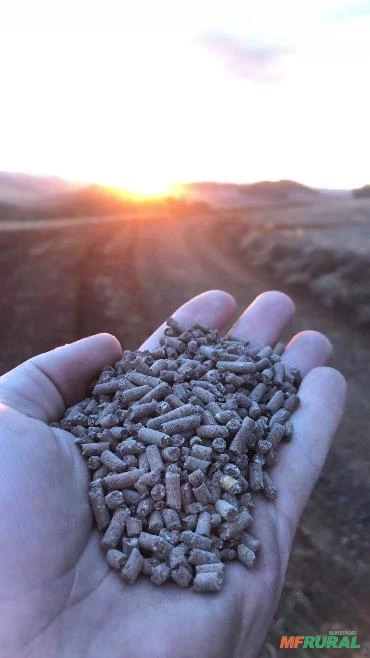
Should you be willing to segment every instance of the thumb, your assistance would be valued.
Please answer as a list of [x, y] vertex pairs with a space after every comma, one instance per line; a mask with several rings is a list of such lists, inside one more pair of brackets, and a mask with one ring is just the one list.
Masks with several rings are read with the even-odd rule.
[[50, 422], [60, 417], [64, 412], [66, 407], [72, 405], [83, 397], [90, 382], [101, 370], [104, 366], [112, 364], [121, 357], [122, 351], [119, 341], [112, 335], [103, 333], [94, 335], [31, 358], [0, 378], [0, 402], [13, 408], [29, 416], [46, 422]]

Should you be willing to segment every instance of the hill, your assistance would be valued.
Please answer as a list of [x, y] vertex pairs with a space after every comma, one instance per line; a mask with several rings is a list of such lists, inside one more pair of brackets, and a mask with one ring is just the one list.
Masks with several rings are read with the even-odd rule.
[[351, 195], [355, 198], [369, 198], [370, 196], [370, 185], [365, 185], [365, 186], [353, 190]]
[[316, 200], [320, 196], [320, 192], [314, 189], [293, 181], [287, 180], [279, 181], [266, 181], [250, 184], [216, 183], [212, 182], [195, 183], [184, 186], [188, 194], [192, 197], [209, 203], [210, 205], [239, 207], [249, 205], [255, 206], [257, 205], [309, 203]]
[[27, 174], [15, 172], [0, 172], [0, 202], [3, 203], [25, 205], [31, 203], [37, 203], [44, 199], [52, 197], [56, 195], [65, 194], [75, 190], [80, 187], [78, 184], [67, 181], [57, 177], [47, 176], [35, 176]]

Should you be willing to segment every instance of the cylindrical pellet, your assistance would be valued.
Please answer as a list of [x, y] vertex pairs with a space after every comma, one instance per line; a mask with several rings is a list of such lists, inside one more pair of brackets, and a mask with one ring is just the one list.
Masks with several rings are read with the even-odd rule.
[[120, 473], [126, 470], [126, 465], [116, 454], [109, 450], [105, 450], [101, 455], [101, 460], [104, 465], [106, 465], [109, 470], [115, 473]]
[[159, 447], [165, 447], [169, 445], [171, 441], [169, 435], [163, 432], [151, 429], [145, 427], [141, 427], [138, 433], [138, 437], [139, 441], [140, 441], [146, 445], [151, 445], [153, 444]]
[[158, 446], [154, 444], [147, 446], [146, 451], [146, 455], [148, 460], [149, 466], [151, 471], [160, 471], [164, 470], [164, 465]]
[[237, 552], [239, 560], [246, 568], [251, 568], [254, 566], [256, 557], [254, 551], [253, 553], [252, 549], [247, 546], [243, 544], [239, 544], [238, 549], [237, 547]]
[[220, 592], [223, 586], [224, 581], [222, 573], [215, 571], [207, 571], [205, 572], [200, 572], [196, 574], [193, 584], [194, 591], [199, 592]]
[[166, 541], [161, 537], [144, 532], [143, 531], [139, 537], [139, 545], [141, 549], [151, 552], [163, 559], [167, 558], [169, 554], [173, 547], [170, 543]]
[[160, 429], [164, 423], [170, 421], [189, 416], [194, 414], [194, 405], [190, 404], [182, 405], [162, 415], [155, 418], [150, 419], [147, 423], [147, 427], [153, 429]]
[[121, 405], [123, 408], [126, 407], [133, 402], [139, 400], [147, 393], [152, 389], [148, 384], [132, 388], [122, 392], [121, 399]]
[[116, 473], [106, 476], [103, 480], [108, 489], [115, 490], [129, 489], [133, 486], [143, 473], [140, 469], [134, 469], [134, 470], [121, 473]]
[[152, 566], [150, 578], [152, 583], [156, 585], [162, 585], [169, 580], [171, 571], [169, 566], [164, 562], [163, 562], [153, 567]]
[[221, 515], [221, 517], [227, 521], [233, 521], [238, 515], [238, 509], [226, 501], [227, 500], [220, 499], [216, 502], [215, 507], [216, 511]]
[[277, 494], [277, 490], [271, 478], [268, 473], [265, 470], [263, 473], [263, 492], [264, 496], [270, 500], [274, 500], [275, 499]]
[[100, 443], [84, 443], [81, 447], [83, 456], [87, 459], [92, 456], [98, 456], [102, 454], [106, 450], [110, 447], [110, 442], [102, 442]]
[[184, 469], [190, 471], [194, 471], [198, 469], [204, 472], [206, 472], [207, 468], [210, 466], [210, 462], [208, 461], [196, 458], [190, 455], [186, 457], [184, 464]]
[[171, 571], [171, 577], [176, 583], [180, 587], [184, 588], [189, 586], [192, 580], [192, 576], [189, 570], [184, 566], [179, 566], [179, 567]]
[[149, 518], [148, 529], [151, 534], [153, 534], [157, 535], [163, 529], [164, 525], [162, 514], [159, 510], [154, 510], [151, 514]]
[[182, 433], [187, 431], [196, 429], [200, 425], [201, 421], [201, 417], [197, 413], [192, 415], [166, 422], [162, 426], [163, 432], [169, 435], [172, 435], [178, 433]]
[[230, 452], [238, 454], [242, 454], [247, 451], [248, 442], [254, 430], [255, 426], [255, 422], [250, 418], [246, 417], [243, 421], [240, 428], [237, 432], [233, 440], [230, 445]]
[[199, 426], [197, 430], [197, 434], [200, 438], [207, 439], [224, 438], [228, 438], [229, 434], [228, 430], [225, 426], [221, 425], [215, 425], [203, 425]]
[[181, 524], [178, 513], [173, 509], [166, 508], [162, 510], [162, 515], [165, 525], [168, 530], [181, 530]]
[[102, 547], [106, 550], [113, 548], [116, 548], [123, 534], [127, 517], [129, 516], [129, 509], [118, 508], [115, 511], [107, 529], [101, 541]]
[[260, 463], [252, 462], [249, 465], [249, 481], [250, 487], [253, 492], [261, 491], [264, 487], [263, 478], [262, 466]]
[[99, 531], [106, 529], [109, 525], [110, 521], [110, 517], [109, 510], [106, 504], [103, 490], [102, 485], [100, 480], [96, 481], [97, 482], [92, 482], [90, 487], [89, 496], [90, 502], [97, 526]]
[[224, 540], [236, 537], [244, 530], [249, 526], [252, 521], [252, 518], [248, 511], [244, 510], [238, 514], [235, 520], [226, 522], [221, 524], [219, 532], [220, 537]]
[[206, 536], [210, 536], [211, 532], [211, 516], [209, 512], [205, 511], [200, 513], [198, 519], [195, 533], [201, 535]]
[[223, 475], [220, 479], [220, 484], [222, 488], [223, 489], [228, 492], [233, 494], [237, 494], [242, 492], [242, 488], [240, 484], [237, 480], [232, 477], [227, 475]]
[[212, 502], [212, 497], [209, 490], [206, 485], [204, 481], [199, 487], [193, 488], [193, 493], [197, 501], [204, 505], [207, 505]]
[[209, 563], [213, 563], [218, 561], [215, 553], [196, 548], [194, 548], [190, 551], [189, 560], [189, 564], [196, 565]]
[[166, 495], [166, 499], [168, 507], [172, 508], [178, 511], [182, 510], [181, 509], [181, 490], [180, 473], [167, 470], [165, 477]]
[[140, 573], [143, 566], [143, 557], [138, 549], [134, 548], [131, 552], [129, 556], [125, 565], [121, 571], [121, 576], [124, 581], [129, 584], [134, 584], [138, 577]]
[[115, 509], [123, 505], [124, 503], [122, 492], [118, 490], [114, 490], [105, 496], [105, 502], [108, 508], [111, 509]]
[[129, 516], [126, 520], [126, 528], [127, 536], [129, 537], [133, 537], [138, 536], [141, 534], [142, 530], [142, 521], [138, 518], [133, 517]]
[[272, 414], [282, 407], [285, 401], [285, 397], [283, 391], [279, 390], [273, 394], [273, 395], [267, 404], [267, 407], [268, 411], [272, 413]]
[[115, 570], [120, 571], [125, 563], [127, 559], [127, 555], [116, 549], [109, 549], [106, 554], [106, 559], [110, 567]]

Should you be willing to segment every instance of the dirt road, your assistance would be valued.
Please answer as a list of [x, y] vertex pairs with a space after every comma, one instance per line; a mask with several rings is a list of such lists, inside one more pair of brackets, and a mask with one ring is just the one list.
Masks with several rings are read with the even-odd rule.
[[[114, 220], [77, 224], [39, 226], [18, 231], [0, 231], [0, 271], [2, 286], [0, 308], [1, 372], [32, 354], [98, 331], [110, 331], [116, 334], [127, 348], [136, 346], [179, 305], [193, 295], [210, 288], [223, 288], [235, 296], [240, 310], [261, 291], [276, 286], [276, 282], [252, 272], [238, 249], [240, 238], [231, 225], [207, 216], [181, 219], [159, 218], [127, 222]], [[368, 620], [369, 566], [366, 562], [370, 546], [367, 529], [370, 521], [368, 472], [369, 458], [368, 427], [370, 407], [368, 399], [370, 360], [367, 338], [351, 327], [351, 319], [324, 310], [301, 292], [295, 299], [298, 311], [293, 329], [314, 328], [326, 332], [333, 342], [336, 352], [335, 364], [343, 370], [350, 382], [350, 399], [348, 411], [323, 474], [298, 531], [286, 587], [279, 611], [280, 625], [275, 628], [277, 634], [281, 628], [295, 634], [312, 632], [319, 634], [336, 627], [358, 630], [364, 641]]]

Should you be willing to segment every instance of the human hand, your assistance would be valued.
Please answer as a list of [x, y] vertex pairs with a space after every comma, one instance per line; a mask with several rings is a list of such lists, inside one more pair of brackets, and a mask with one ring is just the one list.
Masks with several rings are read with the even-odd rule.
[[[299, 392], [302, 404], [292, 417], [295, 429], [294, 441], [282, 447], [279, 462], [271, 472], [279, 494], [274, 503], [257, 498], [252, 532], [262, 543], [255, 569], [249, 572], [236, 562], [227, 566], [225, 587], [219, 595], [200, 595], [173, 585], [157, 588], [143, 579], [132, 587], [124, 584], [116, 572], [110, 571], [100, 547], [100, 535], [94, 526], [88, 500], [88, 471], [71, 433], [47, 425], [62, 416], [66, 408], [84, 397], [89, 382], [105, 365], [114, 363], [121, 356], [121, 347], [115, 338], [106, 334], [93, 336], [30, 359], [0, 379], [0, 499], [1, 509], [0, 554], [0, 655], [9, 658], [169, 658], [256, 657], [263, 642], [280, 596], [294, 533], [301, 514], [318, 477], [342, 413], [346, 395], [346, 383], [338, 371], [324, 367], [331, 355], [330, 341], [317, 332], [308, 331], [295, 335], [282, 358], [285, 362], [301, 369], [304, 379]], [[269, 292], [259, 296], [237, 321], [232, 332], [255, 346], [276, 343], [294, 314], [294, 303], [283, 293]], [[224, 292], [212, 291], [191, 300], [173, 314], [186, 327], [198, 322], [220, 329], [229, 321], [235, 309], [234, 299]], [[141, 346], [153, 350], [158, 344], [162, 326]]]

